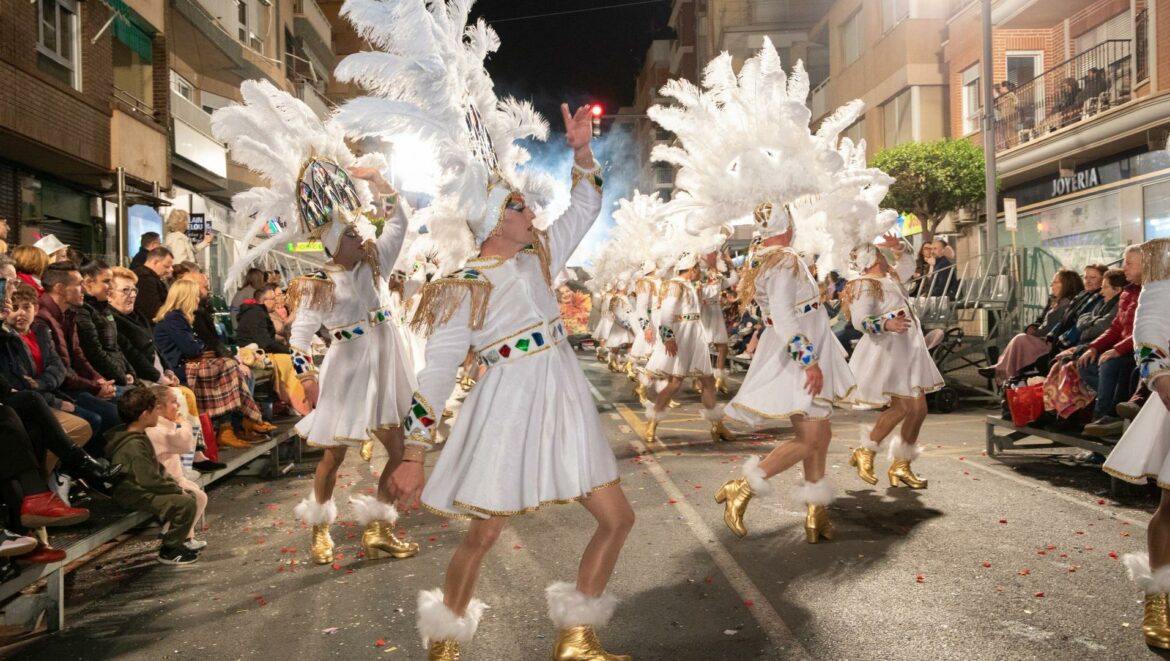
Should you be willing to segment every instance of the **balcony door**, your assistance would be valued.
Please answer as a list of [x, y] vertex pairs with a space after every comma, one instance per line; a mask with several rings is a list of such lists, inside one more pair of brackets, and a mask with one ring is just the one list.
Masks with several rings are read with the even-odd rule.
[[1041, 76], [1044, 72], [1043, 51], [1008, 51], [1006, 55], [1007, 80], [1015, 84], [1016, 90], [1019, 129], [1024, 131], [1032, 129], [1042, 121], [1046, 115], [1044, 81]]

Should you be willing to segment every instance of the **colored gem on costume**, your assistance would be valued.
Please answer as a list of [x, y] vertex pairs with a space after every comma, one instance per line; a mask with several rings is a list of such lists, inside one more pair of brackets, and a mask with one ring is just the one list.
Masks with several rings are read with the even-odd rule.
[[498, 349], [499, 353], [503, 358], [507, 358], [511, 353], [511, 347], [505, 344]]

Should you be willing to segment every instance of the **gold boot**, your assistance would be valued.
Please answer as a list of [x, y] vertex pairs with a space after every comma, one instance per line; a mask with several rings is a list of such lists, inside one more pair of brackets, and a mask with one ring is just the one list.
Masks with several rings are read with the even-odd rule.
[[715, 501], [724, 505], [724, 520], [729, 529], [739, 538], [746, 536], [747, 532], [744, 522], [744, 518], [747, 506], [754, 494], [746, 478], [737, 478], [724, 483], [715, 494]]
[[629, 380], [636, 383], [638, 380], [638, 376], [635, 361], [632, 357], [627, 357], [627, 361], [625, 365], [625, 372]]
[[920, 479], [912, 470], [911, 465], [909, 460], [899, 459], [893, 462], [888, 471], [888, 476], [891, 487], [895, 487], [899, 486], [899, 482], [912, 489], [926, 489], [929, 481]]
[[1145, 641], [1148, 646], [1164, 649], [1170, 649], [1170, 614], [1168, 614], [1168, 601], [1166, 593], [1154, 594], [1145, 594], [1144, 612], [1142, 628], [1145, 637]]
[[362, 461], [368, 463], [372, 460], [374, 452], [374, 441], [369, 439], [363, 441], [360, 448], [360, 457]]
[[617, 355], [613, 352], [611, 352], [608, 359], [607, 363], [607, 367], [611, 372], [615, 373], [619, 373], [619, 367]]
[[334, 559], [334, 545], [329, 530], [329, 524], [319, 524], [312, 527], [312, 540], [310, 552], [312, 561], [316, 564], [322, 565], [332, 563]]
[[552, 654], [552, 661], [632, 661], [632, 657], [628, 655], [618, 655], [607, 652], [602, 646], [593, 627], [586, 625], [579, 625], [559, 630]]
[[673, 409], [675, 409], [681, 406], [681, 403], [673, 399], [672, 398], [668, 404], [668, 408]]
[[700, 379], [697, 378], [692, 380], [691, 388], [694, 393], [701, 394], [702, 392], [702, 384]]
[[831, 540], [835, 537], [835, 531], [827, 515], [827, 507], [820, 505], [808, 504], [805, 523], [806, 541], [810, 544], [817, 544], [820, 538]]
[[734, 436], [721, 420], [712, 423], [710, 430], [711, 437], [713, 442], [731, 442], [736, 440]]
[[439, 640], [430, 642], [428, 653], [428, 661], [459, 661], [460, 657], [459, 643], [453, 640]]
[[718, 394], [729, 394], [729, 390], [726, 384], [726, 379], [721, 376], [716, 378], [715, 384], [715, 388]]
[[656, 418], [648, 421], [647, 428], [644, 441], [647, 445], [651, 445], [657, 443], [661, 444], [663, 442], [658, 438], [657, 433], [658, 420]]
[[876, 485], [878, 480], [874, 471], [874, 463], [875, 451], [864, 447], [858, 447], [853, 452], [849, 460], [849, 465], [856, 468], [858, 476], [864, 481], [871, 485]]
[[384, 554], [397, 559], [403, 559], [415, 556], [419, 550], [418, 544], [398, 538], [394, 533], [394, 525], [387, 521], [376, 520], [369, 523], [364, 530], [361, 544], [367, 558], [372, 559], [378, 559]]

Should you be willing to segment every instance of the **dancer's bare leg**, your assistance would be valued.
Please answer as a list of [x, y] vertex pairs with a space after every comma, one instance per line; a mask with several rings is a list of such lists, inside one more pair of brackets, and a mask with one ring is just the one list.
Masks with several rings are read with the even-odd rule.
[[444, 605], [458, 616], [462, 617], [473, 596], [482, 561], [497, 540], [507, 521], [507, 517], [493, 517], [488, 519], [476, 519], [471, 522], [469, 529], [453, 555], [447, 569], [444, 584]]
[[727, 353], [728, 353], [728, 344], [716, 344], [716, 350], [717, 351], [715, 368], [719, 370], [725, 369]]
[[634, 513], [620, 486], [615, 484], [601, 489], [580, 501], [596, 520], [598, 526], [581, 557], [577, 582], [577, 590], [592, 597], [600, 596], [604, 591], [635, 519]]
[[700, 377], [701, 389], [701, 399], [703, 407], [707, 409], [715, 408], [717, 401], [717, 393], [715, 389], [715, 376], [704, 376]]
[[655, 401], [655, 409], [659, 414], [666, 410], [670, 402], [681, 387], [683, 383], [683, 378], [672, 377], [667, 380], [667, 384], [658, 394]]
[[799, 423], [794, 422], [798, 437], [805, 434], [809, 439], [810, 451], [803, 460], [804, 478], [806, 482], [818, 482], [824, 478], [827, 465], [827, 453], [831, 438], [831, 425], [830, 420], [810, 420], [802, 417], [803, 421]]
[[1170, 565], [1170, 491], [1162, 489], [1159, 504], [1148, 525], [1147, 532], [1147, 543], [1151, 570]]
[[892, 398], [892, 400], [899, 403], [904, 412], [904, 417], [901, 427], [901, 437], [904, 444], [911, 445], [916, 443], [927, 414], [927, 404], [925, 395], [921, 394], [917, 397], [912, 399], [908, 398]]
[[404, 433], [401, 427], [384, 429], [373, 432], [375, 437], [387, 451], [388, 459], [379, 476], [377, 491], [377, 499], [384, 503], [394, 503], [393, 498], [390, 494], [390, 478], [393, 472], [402, 461], [404, 452]]
[[796, 437], [777, 446], [759, 463], [759, 468], [763, 470], [766, 478], [770, 478], [775, 475], [786, 470], [796, 464], [803, 461], [816, 450], [815, 423], [820, 421], [812, 421], [813, 426], [809, 426], [810, 422], [804, 415], [792, 416], [793, 425], [796, 429]]
[[879, 415], [870, 435], [870, 440], [876, 443], [880, 443], [907, 417], [907, 409], [906, 405], [910, 400], [891, 396], [889, 407]]
[[325, 447], [324, 453], [317, 465], [314, 477], [314, 494], [318, 503], [327, 503], [332, 497], [336, 482], [338, 470], [344, 460], [347, 450], [346, 446]]

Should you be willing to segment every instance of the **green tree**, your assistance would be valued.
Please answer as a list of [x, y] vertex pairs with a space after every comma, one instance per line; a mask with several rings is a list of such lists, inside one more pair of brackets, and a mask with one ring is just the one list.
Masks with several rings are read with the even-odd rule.
[[889, 190], [883, 206], [915, 214], [923, 224], [924, 240], [931, 240], [942, 220], [947, 214], [982, 201], [985, 194], [985, 161], [982, 149], [966, 139], [942, 139], [923, 143], [909, 142], [877, 152], [870, 165], [880, 168], [896, 180]]

